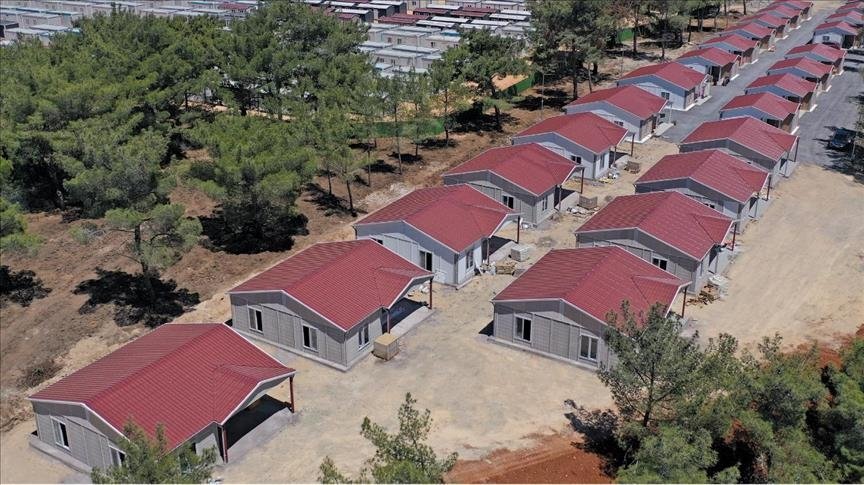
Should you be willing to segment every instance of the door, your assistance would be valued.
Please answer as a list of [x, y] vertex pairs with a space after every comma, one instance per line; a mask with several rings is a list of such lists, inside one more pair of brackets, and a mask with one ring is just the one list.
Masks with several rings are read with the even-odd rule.
[[421, 249], [419, 252], [419, 266], [424, 269], [428, 271], [432, 271], [433, 266], [433, 262], [432, 253]]

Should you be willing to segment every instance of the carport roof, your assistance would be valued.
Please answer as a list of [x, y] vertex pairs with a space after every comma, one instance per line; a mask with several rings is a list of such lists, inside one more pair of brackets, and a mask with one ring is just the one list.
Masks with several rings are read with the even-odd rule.
[[795, 68], [812, 75], [818, 78], [830, 73], [832, 69], [831, 66], [826, 65], [812, 59], [805, 57], [799, 57], [795, 58], [785, 59], [776, 62], [766, 70], [770, 73], [775, 70], [784, 69]]
[[736, 62], [738, 56], [718, 48], [708, 46], [710, 47], [702, 47], [687, 52], [678, 57], [678, 59], [683, 59], [697, 57], [705, 60], [716, 66], [724, 66]]
[[489, 171], [537, 196], [543, 194], [566, 181], [578, 166], [568, 159], [536, 143], [524, 144], [493, 148], [485, 151], [479, 155], [446, 172], [443, 176], [485, 171]]
[[763, 188], [768, 177], [768, 172], [752, 165], [741, 159], [716, 149], [712, 149], [667, 155], [660, 159], [656, 164], [637, 180], [635, 184], [667, 180], [691, 179], [696, 182], [727, 196], [740, 203], [745, 203]]
[[745, 91], [752, 88], [771, 86], [775, 86], [789, 93], [799, 97], [803, 97], [810, 93], [816, 92], [816, 83], [812, 82], [789, 73], [783, 73], [764, 76], [757, 78], [746, 87]]
[[549, 133], [555, 133], [587, 149], [596, 154], [602, 154], [614, 147], [623, 140], [627, 133], [627, 130], [593, 113], [577, 113], [573, 114], [554, 116], [541, 121], [514, 136], [519, 137]]
[[657, 63], [644, 66], [631, 71], [621, 78], [626, 79], [647, 76], [653, 76], [662, 79], [686, 90], [693, 89], [705, 80], [707, 75], [698, 72], [692, 69], [671, 61], [666, 62]]
[[576, 106], [596, 102], [605, 102], [617, 107], [643, 120], [660, 113], [666, 104], [666, 100], [634, 85], [621, 86], [598, 90], [583, 96], [571, 102], [566, 106]]
[[576, 231], [577, 235], [581, 233], [619, 229], [637, 229], [699, 261], [716, 245], [722, 244], [733, 222], [730, 218], [678, 192], [656, 192], [617, 197], [592, 217]]
[[120, 434], [127, 422], [132, 421], [153, 438], [157, 425], [163, 425], [169, 449], [175, 448], [214, 423], [222, 424], [238, 411], [240, 406], [263, 384], [286, 379], [296, 371], [281, 364], [227, 326], [212, 324], [166, 324], [137, 339], [29, 397], [33, 401], [60, 402], [83, 405]]
[[817, 33], [825, 31], [838, 31], [843, 32], [848, 35], [857, 35], [859, 30], [852, 25], [843, 21], [834, 21], [832, 22], [826, 22], [818, 26], [814, 29], [814, 33]]
[[729, 140], [773, 160], [778, 161], [785, 155], [790, 153], [799, 138], [753, 117], [743, 116], [703, 123], [688, 135], [681, 143], [683, 145], [708, 141]]
[[797, 112], [799, 106], [798, 103], [793, 102], [769, 92], [746, 94], [737, 96], [731, 100], [721, 108], [721, 112], [725, 110], [750, 107], [754, 108], [767, 114], [778, 120], [784, 120], [788, 116]]
[[844, 57], [844, 52], [842, 49], [838, 49], [822, 43], [816, 43], [812, 44], [807, 44], [795, 47], [789, 50], [786, 55], [805, 54], [811, 53], [831, 62], [835, 62]]
[[727, 33], [705, 41], [702, 45], [708, 45], [716, 43], [725, 43], [734, 47], [742, 51], [755, 48], [758, 43], [758, 41], [747, 38], [734, 33]]
[[358, 240], [315, 244], [294, 255], [232, 289], [228, 293], [238, 293], [282, 291], [344, 331], [349, 331], [378, 309], [391, 307], [405, 291], [422, 279], [430, 279], [433, 274], [418, 267], [372, 240]]
[[659, 303], [669, 308], [680, 289], [689, 283], [657, 267], [618, 247], [595, 247], [589, 248], [551, 250], [501, 292], [493, 298], [492, 302], [546, 300], [562, 300], [602, 322], [606, 322], [609, 312], [620, 312], [622, 301], [628, 301], [632, 312], [647, 314], [652, 306]]
[[391, 222], [404, 222], [456, 252], [461, 252], [479, 241], [492, 236], [516, 212], [467, 184], [418, 189], [383, 207], [356, 223], [356, 225]]

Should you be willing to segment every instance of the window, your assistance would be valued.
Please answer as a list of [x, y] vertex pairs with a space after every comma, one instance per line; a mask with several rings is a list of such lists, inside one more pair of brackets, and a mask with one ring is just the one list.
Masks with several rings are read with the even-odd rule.
[[420, 262], [421, 267], [428, 271], [432, 271], [433, 265], [433, 260], [432, 253], [424, 250], [419, 250]]
[[249, 328], [255, 331], [263, 333], [263, 315], [261, 311], [257, 309], [251, 308], [249, 310]]
[[503, 204], [507, 206], [508, 208], [513, 209], [514, 207], [514, 199], [512, 196], [506, 195], [502, 195], [502, 200]]
[[822, 42], [829, 42], [830, 40], [830, 36], [826, 35], [823, 35], [822, 38]]
[[621, 127], [624, 127], [624, 122], [622, 121], [616, 120], [612, 121], [617, 125]]
[[362, 327], [358, 333], [358, 348], [362, 348], [369, 344], [370, 337], [369, 336], [369, 325], [367, 324]]
[[466, 269], [471, 269], [475, 267], [475, 265], [473, 249], [472, 249], [467, 253], [466, 254]]
[[435, 48], [435, 42], [431, 41], [430, 42], [430, 46], [431, 48]]
[[541, 210], [544, 211], [548, 210], [548, 206], [549, 206], [548, 202], [549, 202], [548, 196], [546, 197], [544, 197], [541, 204]]
[[571, 160], [577, 164], [581, 164], [582, 163], [582, 159], [581, 156], [571, 155]]
[[595, 361], [597, 360], [597, 352], [599, 340], [597, 338], [585, 335], [582, 335], [580, 341], [580, 357], [590, 360]]
[[716, 205], [712, 202], [703, 202], [703, 204], [712, 209], [716, 209]]
[[528, 318], [522, 317], [516, 317], [516, 321], [515, 338], [528, 342], [532, 341], [531, 340], [531, 332], [532, 320]]
[[661, 93], [661, 97], [666, 100], [669, 100], [671, 95], [669, 92], [662, 91]]
[[120, 467], [125, 461], [126, 457], [125, 453], [116, 448], [112, 446], [109, 446], [111, 461], [112, 465], [116, 467]]
[[383, 239], [377, 238], [373, 238], [371, 239], [381, 245], [384, 245], [384, 243]]
[[391, 43], [392, 45], [393, 39], [392, 41], [392, 37], [387, 37], [387, 43]]
[[304, 325], [302, 326], [303, 332], [303, 346], [308, 349], [316, 351], [318, 350], [317, 334], [317, 330], [315, 328]]
[[668, 261], [665, 259], [657, 257], [652, 257], [652, 264], [653, 264], [663, 270], [667, 270], [667, 267]]
[[52, 418], [52, 422], [54, 435], [54, 440], [57, 445], [67, 449], [69, 449], [69, 443], [66, 425], [62, 422], [56, 419]]
[[397, 38], [397, 45], [402, 44], [403, 39], [399, 38]]

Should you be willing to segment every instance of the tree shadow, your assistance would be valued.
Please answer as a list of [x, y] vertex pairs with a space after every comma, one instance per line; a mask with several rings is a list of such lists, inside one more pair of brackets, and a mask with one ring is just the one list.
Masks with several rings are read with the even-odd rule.
[[580, 447], [587, 451], [601, 456], [604, 461], [604, 472], [613, 477], [616, 469], [623, 465], [625, 458], [625, 453], [617, 440], [616, 433], [620, 424], [620, 418], [612, 409], [600, 410], [588, 410], [581, 406], [577, 406], [574, 401], [569, 399], [564, 402], [571, 407], [572, 411], [565, 414], [573, 430], [583, 435], [584, 443]]
[[122, 327], [142, 323], [149, 327], [153, 328], [168, 322], [181, 315], [200, 302], [199, 295], [182, 288], [178, 289], [175, 281], [149, 277], [139, 274], [131, 274], [121, 271], [110, 271], [96, 268], [97, 277], [79, 283], [74, 290], [73, 294], [84, 294], [90, 297], [79, 309], [80, 314], [92, 313], [100, 305], [111, 304], [115, 305], [114, 320], [117, 325]]
[[0, 267], [0, 308], [4, 307], [10, 303], [15, 303], [23, 307], [28, 307], [34, 299], [40, 299], [45, 297], [53, 290], [50, 288], [46, 288], [33, 271], [25, 270], [14, 272], [7, 266], [4, 265]]
[[304, 201], [309, 202], [316, 206], [317, 210], [323, 211], [325, 216], [342, 215], [351, 215], [351, 211], [348, 208], [348, 201], [325, 190], [316, 183], [308, 183], [306, 188]]
[[[208, 238], [202, 244], [207, 248], [213, 251], [222, 251], [232, 254], [254, 254], [271, 251], [288, 251], [294, 246], [294, 236], [309, 234], [306, 226], [308, 219], [304, 214], [289, 212], [282, 213], [256, 214], [245, 217], [240, 214], [226, 214], [225, 207], [220, 207], [211, 216], [199, 217], [202, 227], [203, 234]], [[236, 210], [229, 207], [229, 211]]]
[[448, 141], [443, 138], [430, 138], [423, 141], [421, 145], [424, 150], [431, 150], [449, 148], [458, 146], [458, 141], [451, 139]]
[[[411, 165], [422, 162], [423, 158], [422, 154], [416, 156], [412, 153], [404, 153], [404, 151], [401, 155], [402, 163]], [[389, 158], [394, 161], [398, 164], [399, 155], [395, 150], [389, 154]]]
[[[497, 126], [494, 113], [485, 113], [479, 109], [470, 109], [461, 112], [453, 117], [454, 127], [451, 133], [497, 132], [503, 131]], [[502, 126], [516, 121], [516, 118], [506, 112], [502, 112], [500, 117]]]

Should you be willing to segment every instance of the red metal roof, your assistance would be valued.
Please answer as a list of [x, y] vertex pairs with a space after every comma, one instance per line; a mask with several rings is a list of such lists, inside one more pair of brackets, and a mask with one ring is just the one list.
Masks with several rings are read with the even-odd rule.
[[649, 263], [618, 247], [595, 247], [589, 248], [551, 250], [501, 292], [493, 298], [492, 302], [543, 300], [561, 300], [605, 323], [610, 312], [619, 312], [623, 301], [629, 302], [631, 310], [637, 314], [647, 314], [652, 306], [659, 303], [669, 308], [680, 289], [689, 283]]
[[737, 34], [729, 33], [705, 41], [702, 45], [717, 43], [725, 43], [734, 47], [742, 51], [753, 49], [758, 45], [758, 41], [746, 38]]
[[678, 192], [657, 192], [617, 197], [593, 216], [575, 232], [579, 233], [615, 229], [637, 229], [680, 251], [696, 260], [700, 260], [716, 245], [722, 244], [733, 223], [732, 219]]
[[710, 149], [676, 154], [666, 155], [636, 181], [636, 184], [666, 180], [690, 179], [729, 197], [741, 203], [746, 203], [763, 188], [769, 175], [767, 171], [749, 164], [745, 161], [720, 150]]
[[724, 31], [725, 32], [743, 31], [755, 37], [762, 38], [770, 36], [773, 32], [773, 30], [761, 25], [751, 22], [747, 23], [742, 23], [731, 26]]
[[746, 87], [744, 91], [754, 88], [769, 86], [775, 86], [781, 89], [797, 96], [802, 97], [809, 93], [815, 92], [816, 88], [816, 83], [807, 80], [797, 76], [787, 73], [778, 74], [763, 76], [756, 79]]
[[83, 404], [120, 433], [130, 419], [152, 437], [158, 423], [164, 426], [169, 449], [173, 449], [213, 423], [222, 424], [236, 412], [238, 407], [264, 382], [287, 378], [296, 371], [284, 366], [223, 324], [166, 324], [64, 378], [31, 396], [36, 401], [58, 401]]
[[714, 47], [702, 47], [687, 52], [678, 57], [678, 59], [682, 59], [696, 57], [704, 59], [717, 66], [723, 66], [737, 62], [738, 56], [721, 49]]
[[816, 43], [814, 44], [807, 44], [795, 47], [791, 49], [787, 52], [786, 56], [800, 54], [806, 54], [811, 53], [832, 63], [844, 57], [844, 51], [821, 43]]
[[801, 10], [797, 10], [783, 4], [773, 3], [759, 11], [762, 13], [778, 16], [782, 18], [789, 19], [799, 16]]
[[766, 25], [773, 29], [787, 25], [787, 21], [776, 16], [765, 13], [757, 13], [757, 14], [743, 18], [741, 21], [742, 23], [755, 22], [761, 25]]
[[843, 21], [851, 25], [856, 26], [851, 22], [860, 22], [864, 21], [864, 14], [858, 11], [854, 10], [843, 12], [837, 12], [827, 17], [826, 21]]
[[791, 114], [795, 114], [799, 107], [798, 103], [793, 102], [769, 92], [740, 95], [734, 98], [721, 108], [721, 111], [740, 108], [751, 107], [770, 115], [774, 118], [779, 120], [783, 120]]
[[831, 72], [832, 67], [806, 57], [796, 57], [798, 58], [784, 59], [776, 62], [767, 69], [767, 73], [771, 74], [772, 71], [784, 69], [794, 68], [812, 75], [817, 78], [819, 78]]
[[593, 113], [577, 113], [575, 114], [555, 116], [541, 121], [516, 135], [518, 137], [548, 133], [556, 133], [572, 142], [585, 148], [596, 154], [604, 153], [619, 144], [627, 134], [627, 130]]
[[860, 2], [852, 2], [844, 5], [836, 9], [836, 12], [841, 13], [856, 11], [862, 11], [864, 8], [864, 3]]
[[796, 0], [776, 0], [771, 4], [774, 5], [779, 4], [783, 5], [787, 5], [788, 7], [796, 9], [800, 11], [807, 9], [812, 7], [813, 3], [808, 1]]
[[829, 31], [834, 30], [841, 31], [847, 34], [852, 35], [858, 35], [858, 29], [852, 25], [843, 21], [834, 21], [832, 22], [826, 22], [817, 26], [814, 30], [814, 34], [823, 31]]
[[643, 121], [661, 112], [666, 104], [666, 100], [634, 85], [621, 86], [598, 90], [583, 96], [571, 102], [566, 106], [576, 106], [596, 102], [605, 102], [634, 115]]
[[228, 293], [283, 291], [344, 331], [348, 331], [380, 308], [389, 308], [403, 293], [420, 279], [431, 278], [432, 274], [423, 270], [374, 241], [365, 239], [361, 240], [324, 243], [320, 243], [307, 248], [234, 288]]
[[492, 236], [514, 213], [511, 209], [471, 187], [465, 184], [419, 189], [410, 193], [365, 217], [357, 225], [377, 223], [403, 221], [436, 240], [456, 252], [461, 252], [481, 240]]
[[785, 155], [789, 154], [795, 145], [798, 137], [766, 123], [751, 117], [743, 116], [708, 122], [703, 123], [693, 131], [682, 141], [682, 145], [699, 142], [718, 140], [729, 140], [748, 148], [773, 160], [778, 161]]
[[489, 171], [535, 195], [541, 195], [566, 181], [578, 166], [566, 158], [536, 143], [524, 144], [493, 148], [485, 151], [479, 155], [446, 172], [443, 176], [485, 171]]
[[699, 73], [694, 70], [677, 63], [669, 61], [670, 62], [657, 63], [644, 66], [631, 71], [622, 77], [622, 79], [627, 79], [645, 76], [653, 76], [667, 81], [686, 90], [693, 89], [703, 82], [707, 75]]

